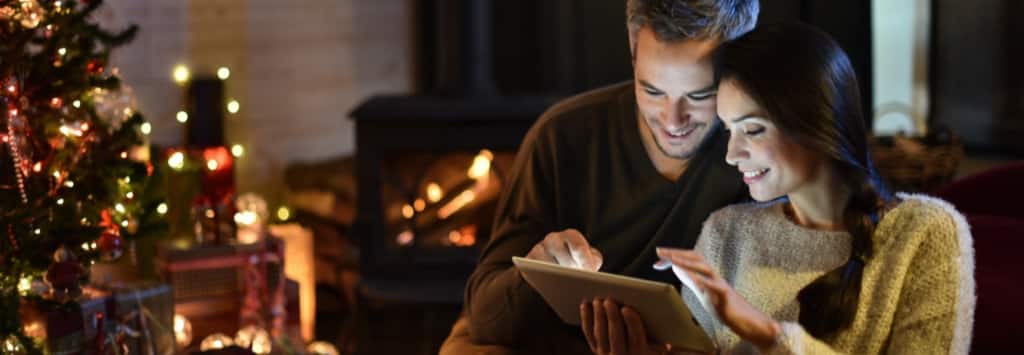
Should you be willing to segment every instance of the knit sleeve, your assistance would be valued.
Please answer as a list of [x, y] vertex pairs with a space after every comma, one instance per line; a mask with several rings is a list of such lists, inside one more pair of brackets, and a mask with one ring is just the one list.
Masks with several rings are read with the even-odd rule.
[[[965, 354], [969, 342], [974, 303], [973, 254], [970, 244], [970, 235], [962, 216], [949, 206], [932, 204], [928, 207], [921, 209], [910, 224], [919, 227], [902, 234], [901, 238], [914, 238], [919, 240], [908, 253], [910, 260], [906, 276], [903, 281], [890, 335], [884, 353], [893, 354]], [[834, 354], [839, 353], [826, 343], [811, 336], [801, 325], [791, 322], [782, 322], [782, 332], [776, 345], [767, 353], [774, 354]]]
[[974, 306], [973, 253], [970, 241], [971, 237], [962, 216], [942, 200], [927, 201], [933, 208], [926, 209], [928, 224], [920, 229], [921, 238], [908, 269], [908, 273], [902, 288], [896, 312], [887, 352], [891, 354], [956, 354], [967, 353]]

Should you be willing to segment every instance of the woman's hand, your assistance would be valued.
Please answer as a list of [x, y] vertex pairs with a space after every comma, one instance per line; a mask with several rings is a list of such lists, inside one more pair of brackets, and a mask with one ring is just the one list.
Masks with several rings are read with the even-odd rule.
[[596, 354], [604, 355], [609, 354], [621, 355], [632, 354], [665, 354], [670, 351], [666, 344], [649, 343], [642, 319], [637, 312], [628, 306], [619, 306], [615, 301], [608, 299], [595, 299], [591, 301], [585, 301], [580, 304], [581, 327], [591, 350]]
[[741, 338], [757, 346], [763, 350], [772, 347], [781, 331], [780, 324], [750, 304], [740, 295], [706, 263], [701, 255], [691, 250], [687, 250], [671, 248], [657, 248], [657, 255], [663, 260], [671, 261], [673, 270], [680, 279], [684, 277], [681, 273], [687, 273], [701, 291], [705, 292], [716, 312], [719, 319]]

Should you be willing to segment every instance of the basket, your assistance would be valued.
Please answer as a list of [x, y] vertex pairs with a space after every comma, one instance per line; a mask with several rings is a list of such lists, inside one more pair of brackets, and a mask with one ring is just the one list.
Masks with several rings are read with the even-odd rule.
[[953, 180], [964, 155], [963, 146], [959, 138], [948, 129], [937, 129], [926, 137], [886, 136], [871, 137], [869, 141], [872, 158], [876, 168], [892, 190], [908, 192], [931, 192]]

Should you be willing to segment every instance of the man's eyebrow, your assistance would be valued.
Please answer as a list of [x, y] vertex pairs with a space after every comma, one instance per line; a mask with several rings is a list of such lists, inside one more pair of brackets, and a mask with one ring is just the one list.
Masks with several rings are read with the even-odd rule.
[[712, 93], [716, 91], [717, 89], [717, 85], [713, 83], [708, 86], [698, 90], [690, 92], [686, 95], [690, 96], [695, 95], [700, 95]]
[[647, 88], [659, 91], [662, 91], [659, 89], [655, 86], [645, 80], [641, 79], [638, 80], [641, 85]]

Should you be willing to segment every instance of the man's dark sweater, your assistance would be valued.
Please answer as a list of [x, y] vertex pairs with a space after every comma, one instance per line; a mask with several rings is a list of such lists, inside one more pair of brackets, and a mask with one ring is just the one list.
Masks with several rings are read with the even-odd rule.
[[491, 240], [484, 249], [478, 264], [467, 285], [466, 298], [471, 337], [474, 342], [498, 344], [518, 347], [537, 342], [541, 338], [582, 339], [580, 329], [563, 324], [539, 296], [521, 277], [511, 262], [511, 257], [525, 255], [549, 233], [571, 228], [579, 230], [603, 255], [603, 271], [678, 284], [672, 273], [652, 270], [656, 246], [692, 248], [705, 220], [713, 210], [746, 198], [746, 190], [736, 169], [725, 164], [727, 137], [721, 129], [715, 129], [679, 179], [673, 182], [658, 174], [641, 141], [633, 84], [629, 82], [591, 91], [562, 102], [547, 111], [528, 133], [519, 151], [510, 177], [498, 206]]

